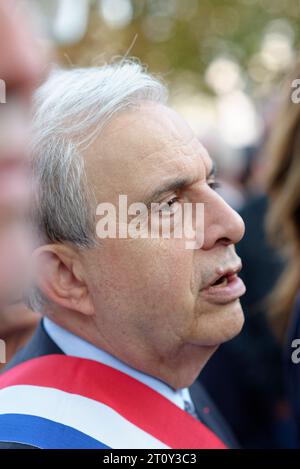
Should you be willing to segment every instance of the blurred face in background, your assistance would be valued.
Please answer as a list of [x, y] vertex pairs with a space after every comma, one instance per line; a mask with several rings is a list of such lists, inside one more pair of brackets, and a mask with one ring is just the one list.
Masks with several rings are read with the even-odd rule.
[[44, 71], [44, 67], [39, 48], [33, 38], [26, 20], [27, 16], [19, 10], [16, 2], [12, 0], [1, 0], [0, 5], [0, 165], [0, 306], [17, 298], [20, 294], [19, 289], [24, 278], [24, 271], [30, 246], [30, 234], [26, 226], [26, 222], [30, 199], [29, 170], [26, 151], [28, 135], [28, 126], [32, 92], [39, 82]]

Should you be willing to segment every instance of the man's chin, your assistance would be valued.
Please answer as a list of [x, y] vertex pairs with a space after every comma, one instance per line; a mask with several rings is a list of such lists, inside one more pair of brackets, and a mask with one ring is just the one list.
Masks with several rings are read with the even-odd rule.
[[243, 311], [239, 300], [238, 300], [226, 305], [216, 305], [207, 310], [205, 314], [200, 314], [198, 322], [198, 326], [195, 330], [195, 334], [199, 334], [197, 338], [195, 336], [195, 342], [197, 341], [198, 345], [210, 347], [219, 347], [221, 344], [230, 340], [237, 336], [242, 330], [245, 320]]
[[224, 318], [222, 322], [222, 329], [220, 326], [220, 333], [222, 330], [221, 338], [219, 345], [232, 339], [238, 335], [241, 331], [243, 327], [245, 320], [244, 314], [239, 300], [236, 300], [233, 305], [228, 305], [227, 311], [224, 311]]

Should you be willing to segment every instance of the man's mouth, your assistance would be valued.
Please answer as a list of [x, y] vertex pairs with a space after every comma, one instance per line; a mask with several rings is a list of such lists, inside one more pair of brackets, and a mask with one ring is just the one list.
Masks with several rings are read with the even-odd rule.
[[245, 293], [246, 289], [244, 284], [242, 280], [238, 277], [238, 273], [241, 269], [241, 265], [239, 265], [234, 268], [231, 268], [226, 270], [222, 269], [218, 269], [215, 276], [208, 285], [208, 286], [201, 290], [201, 295], [203, 296], [210, 302], [218, 304], [226, 304], [236, 300]]
[[237, 274], [235, 273], [228, 273], [224, 275], [223, 275], [219, 278], [212, 284], [211, 283], [211, 287], [221, 288], [226, 287], [226, 286], [237, 278]]

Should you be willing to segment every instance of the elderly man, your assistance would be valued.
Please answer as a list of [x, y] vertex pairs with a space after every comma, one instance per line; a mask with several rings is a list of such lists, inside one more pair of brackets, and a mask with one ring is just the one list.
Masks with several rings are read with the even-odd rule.
[[34, 89], [38, 84], [45, 70], [45, 64], [43, 56], [17, 3], [13, 0], [0, 1], [0, 366], [20, 348], [32, 334], [37, 324], [39, 318], [23, 306], [15, 303], [21, 301], [24, 284], [25, 274], [30, 252], [30, 234], [25, 221], [30, 199], [30, 186], [28, 156], [24, 150], [26, 144], [31, 96]]
[[[0, 438], [3, 447], [14, 447], [15, 440], [29, 447], [54, 448], [222, 448], [234, 445], [230, 432], [201, 388], [194, 382], [204, 366], [219, 345], [239, 333], [244, 321], [239, 299], [246, 289], [237, 274], [242, 266], [233, 246], [243, 237], [244, 227], [242, 220], [215, 191], [216, 182], [210, 157], [183, 119], [166, 105], [167, 92], [164, 86], [131, 60], [97, 68], [54, 72], [37, 93], [34, 135], [33, 164], [39, 187], [36, 197], [34, 220], [39, 229], [40, 241], [34, 254], [36, 270], [36, 288], [30, 299], [45, 316], [33, 340], [15, 359], [0, 379]], [[204, 223], [192, 250], [185, 235], [172, 237], [176, 222], [175, 215], [183, 205], [200, 203], [204, 208]], [[120, 195], [126, 196], [128, 205], [139, 203], [141, 236], [124, 234], [133, 219], [127, 220], [120, 206]], [[101, 230], [103, 207], [118, 207], [117, 230]], [[151, 236], [144, 218], [158, 208], [159, 236]], [[167, 214], [172, 220], [171, 236], [167, 236], [160, 224]]]

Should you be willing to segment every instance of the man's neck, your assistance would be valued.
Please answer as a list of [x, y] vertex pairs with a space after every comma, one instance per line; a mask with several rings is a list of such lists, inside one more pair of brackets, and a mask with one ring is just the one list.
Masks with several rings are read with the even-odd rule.
[[46, 331], [50, 337], [63, 352], [68, 355], [95, 360], [114, 368], [124, 373], [145, 384], [166, 397], [183, 409], [184, 403], [183, 395], [186, 395], [186, 391], [182, 389], [177, 391], [161, 380], [151, 375], [142, 372], [121, 361], [120, 359], [97, 347], [60, 326], [48, 318], [44, 318], [44, 326]]

